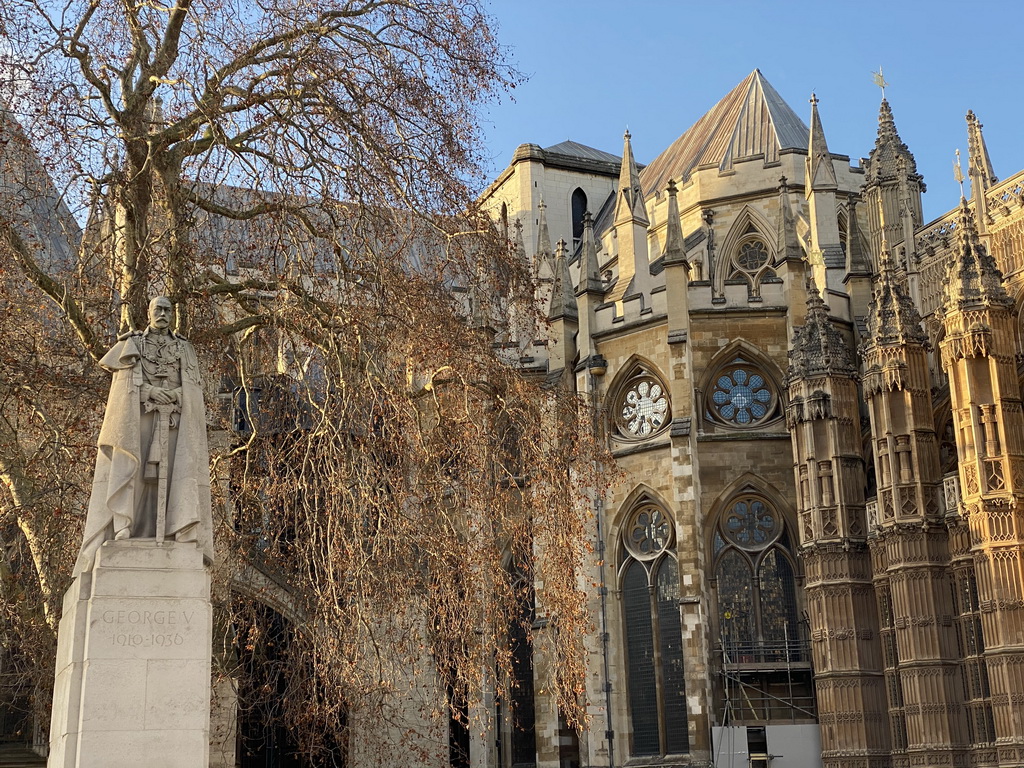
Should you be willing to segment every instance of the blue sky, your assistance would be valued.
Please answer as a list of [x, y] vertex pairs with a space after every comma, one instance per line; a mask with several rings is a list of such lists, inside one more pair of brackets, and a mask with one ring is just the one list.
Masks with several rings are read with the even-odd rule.
[[925, 219], [932, 219], [955, 205], [960, 192], [951, 172], [955, 149], [961, 149], [966, 173], [966, 110], [973, 109], [981, 121], [996, 174], [1003, 179], [1024, 168], [1024, 87], [1020, 70], [1021, 39], [1024, 32], [1024, 1], [984, 0], [957, 3], [944, 0], [817, 0], [761, 0], [488, 0], [500, 40], [526, 79], [508, 98], [486, 110], [484, 131], [493, 176], [507, 164], [516, 146], [528, 142], [548, 146], [569, 138], [617, 154], [621, 152], [623, 130], [628, 126], [638, 162], [649, 162], [756, 67], [807, 123], [811, 91], [816, 92], [830, 150], [859, 158], [867, 155], [875, 141], [880, 93], [871, 76], [881, 65], [889, 85], [886, 91], [901, 137], [914, 153], [929, 190], [924, 197]]

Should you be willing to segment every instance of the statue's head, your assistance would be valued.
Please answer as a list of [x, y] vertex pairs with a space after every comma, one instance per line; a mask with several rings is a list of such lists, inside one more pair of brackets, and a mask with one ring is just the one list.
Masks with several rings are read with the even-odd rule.
[[149, 308], [149, 324], [151, 328], [161, 331], [167, 330], [170, 326], [173, 316], [173, 305], [167, 297], [161, 296], [157, 296], [150, 301]]

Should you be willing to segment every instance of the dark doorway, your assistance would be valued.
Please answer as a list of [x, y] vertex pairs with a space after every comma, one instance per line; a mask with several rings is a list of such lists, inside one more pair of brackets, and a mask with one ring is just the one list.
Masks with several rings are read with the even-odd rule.
[[314, 757], [300, 747], [284, 719], [284, 705], [289, 694], [285, 669], [292, 630], [288, 621], [270, 607], [250, 604], [236, 614], [245, 619], [236, 619], [236, 650], [239, 662], [239, 683], [237, 759], [239, 768], [344, 768], [344, 750], [332, 743]]

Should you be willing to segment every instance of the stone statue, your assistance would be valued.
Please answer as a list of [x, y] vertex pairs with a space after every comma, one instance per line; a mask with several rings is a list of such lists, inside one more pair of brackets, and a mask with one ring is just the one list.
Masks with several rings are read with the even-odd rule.
[[74, 572], [91, 571], [99, 545], [110, 539], [154, 539], [159, 545], [166, 539], [198, 543], [209, 563], [213, 558], [209, 466], [205, 411], [197, 356], [192, 344], [169, 329], [174, 309], [166, 297], [155, 297], [149, 305], [149, 328], [123, 335], [100, 362], [114, 374], [99, 439], [96, 468], [82, 548]]

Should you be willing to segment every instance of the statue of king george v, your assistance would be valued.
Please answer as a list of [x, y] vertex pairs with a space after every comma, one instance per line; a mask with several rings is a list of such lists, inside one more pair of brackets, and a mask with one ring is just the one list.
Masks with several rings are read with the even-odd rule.
[[144, 330], [124, 334], [102, 359], [101, 365], [112, 372], [112, 382], [99, 439], [95, 474], [82, 546], [74, 572], [91, 571], [99, 547], [107, 540], [148, 539], [160, 544], [166, 541], [193, 542], [201, 548], [208, 563], [213, 559], [209, 465], [205, 410], [198, 359], [193, 345], [170, 329], [174, 310], [169, 298], [155, 297], [149, 305], [149, 326]]

